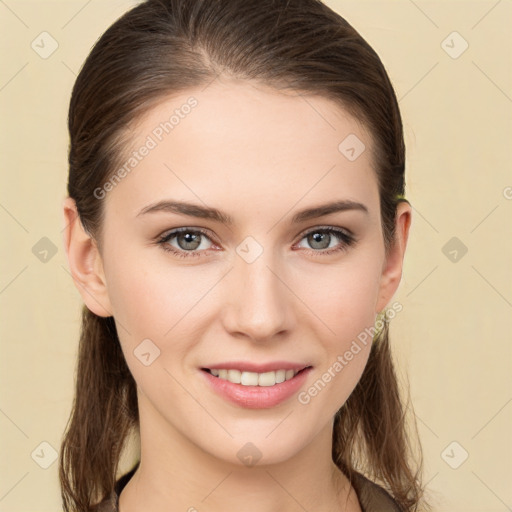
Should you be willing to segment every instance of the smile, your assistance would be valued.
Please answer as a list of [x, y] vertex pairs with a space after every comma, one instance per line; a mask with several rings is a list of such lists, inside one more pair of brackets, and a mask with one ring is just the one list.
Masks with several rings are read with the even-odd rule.
[[308, 375], [313, 369], [312, 365], [299, 370], [295, 369], [270, 371], [261, 373], [232, 369], [215, 369], [201, 368], [200, 374], [204, 376], [207, 386], [217, 395], [237, 406], [250, 409], [262, 409], [274, 407], [287, 400], [297, 393], [305, 383]]
[[204, 369], [210, 372], [213, 376], [230, 382], [236, 384], [240, 384], [244, 386], [264, 386], [269, 387], [290, 380], [302, 370], [288, 370], [282, 369], [275, 371], [271, 371], [260, 373], [245, 371], [234, 369]]

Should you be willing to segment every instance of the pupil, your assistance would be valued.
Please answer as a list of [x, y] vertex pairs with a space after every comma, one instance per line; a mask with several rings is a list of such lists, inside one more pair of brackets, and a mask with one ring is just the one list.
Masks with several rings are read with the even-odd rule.
[[180, 246], [182, 246], [182, 249], [194, 249], [198, 247], [200, 243], [201, 242], [198, 242], [200, 235], [189, 232], [186, 232], [181, 234], [183, 244], [179, 243]]
[[[321, 249], [328, 247], [329, 243], [329, 235], [330, 234], [317, 232], [310, 235], [312, 239], [312, 243], [313, 247]], [[321, 245], [315, 247], [314, 243], [315, 244], [319, 244]]]

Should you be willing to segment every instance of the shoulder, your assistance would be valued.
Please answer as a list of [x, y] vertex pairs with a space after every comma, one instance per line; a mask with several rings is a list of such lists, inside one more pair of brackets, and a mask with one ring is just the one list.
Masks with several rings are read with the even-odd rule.
[[122, 490], [133, 475], [138, 467], [139, 463], [138, 461], [135, 466], [128, 472], [119, 478], [116, 483], [115, 488], [110, 495], [91, 509], [91, 512], [118, 512], [119, 495], [120, 495]]
[[373, 482], [360, 473], [355, 472], [352, 484], [358, 496], [363, 512], [403, 512], [403, 510], [393, 498], [384, 488]]

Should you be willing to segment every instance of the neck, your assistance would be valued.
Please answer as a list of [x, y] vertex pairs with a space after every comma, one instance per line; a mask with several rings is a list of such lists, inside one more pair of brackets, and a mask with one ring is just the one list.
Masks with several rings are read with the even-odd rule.
[[[140, 417], [140, 432], [141, 450], [139, 467], [121, 493], [119, 501], [119, 512], [140, 512], [148, 509], [153, 512], [198, 511], [222, 512], [228, 510], [243, 510], [247, 512], [295, 512], [299, 511], [332, 512], [360, 512], [358, 500], [346, 477], [333, 462], [331, 457], [332, 441], [332, 423], [328, 424], [309, 444], [290, 458], [266, 464], [264, 455], [252, 466], [221, 459], [193, 443], [182, 433], [167, 422], [153, 409], [139, 399], [139, 407], [144, 409]], [[257, 450], [246, 443], [237, 443], [246, 447], [247, 453]]]

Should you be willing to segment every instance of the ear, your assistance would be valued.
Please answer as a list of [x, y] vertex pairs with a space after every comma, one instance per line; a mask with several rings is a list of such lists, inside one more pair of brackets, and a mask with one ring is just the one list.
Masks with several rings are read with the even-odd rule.
[[408, 202], [402, 201], [397, 204], [395, 237], [384, 264], [380, 282], [379, 295], [377, 306], [376, 313], [380, 313], [388, 304], [396, 291], [401, 281], [403, 262], [405, 251], [407, 244], [412, 214], [412, 208]]
[[75, 202], [72, 198], [68, 197], [63, 202], [64, 216], [64, 245], [67, 256], [69, 268], [74, 282], [89, 310], [99, 316], [104, 317], [113, 316], [109, 297], [107, 291], [106, 281], [101, 258], [96, 242], [84, 229], [78, 214]]

